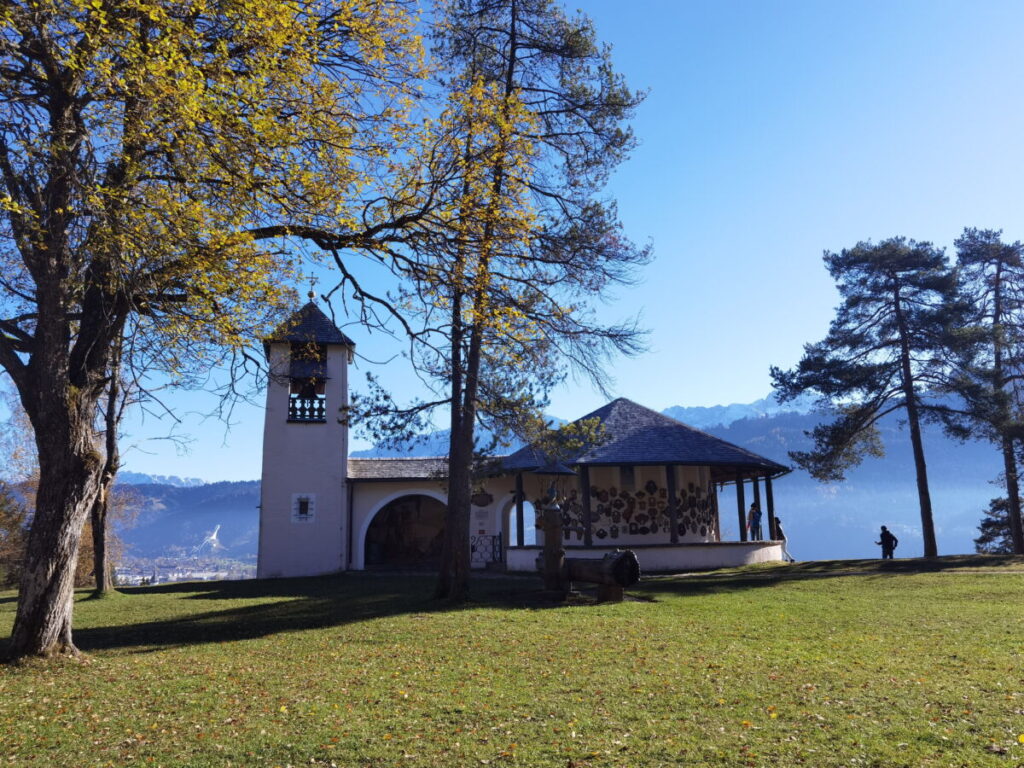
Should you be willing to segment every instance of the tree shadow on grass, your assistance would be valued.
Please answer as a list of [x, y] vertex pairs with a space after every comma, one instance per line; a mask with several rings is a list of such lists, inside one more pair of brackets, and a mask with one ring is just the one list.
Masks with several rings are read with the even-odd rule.
[[906, 558], [891, 560], [874, 559], [814, 561], [688, 574], [684, 576], [650, 576], [633, 589], [643, 595], [654, 597], [660, 594], [679, 596], [731, 592], [775, 586], [784, 582], [832, 578], [869, 577], [873, 578], [920, 573], [944, 573], [1001, 572], [1009, 574], [1024, 575], [1024, 557], [1016, 555], [957, 555], [935, 558]]
[[[431, 597], [435, 579], [422, 575], [342, 574], [316, 578], [177, 583], [147, 587], [121, 588], [122, 597], [110, 604], [110, 616], [124, 618], [102, 626], [76, 627], [73, 634], [76, 647], [85, 652], [116, 649], [150, 652], [171, 648], [259, 638], [285, 632], [341, 627], [354, 623], [406, 614], [425, 615], [484, 607], [549, 607], [530, 596], [537, 591], [537, 580], [512, 578], [479, 580], [474, 586], [470, 602], [458, 604], [436, 600]], [[144, 621], [133, 619], [133, 602], [159, 595], [175, 596], [182, 600], [210, 601], [240, 601], [238, 606], [196, 611], [187, 615]], [[9, 637], [0, 641], [0, 659], [8, 657]]]
[[[483, 607], [513, 611], [564, 607], [566, 603], [556, 601], [541, 590], [537, 577], [474, 578], [472, 601], [457, 605], [431, 599], [435, 579], [425, 574], [349, 574], [316, 578], [178, 583], [147, 587], [121, 588], [122, 597], [107, 604], [110, 617], [122, 617], [105, 625], [76, 628], [73, 636], [78, 647], [85, 652], [113, 649], [147, 653], [169, 648], [260, 638], [279, 633], [340, 627], [364, 621], [409, 614], [424, 615]], [[1024, 573], [1024, 558], [1017, 556], [958, 556], [932, 559], [824, 561], [666, 577], [652, 576], [629, 590], [630, 597], [651, 600], [663, 595], [685, 596], [764, 588], [795, 580], [859, 576], [876, 577], [912, 573], [1007, 569], [1007, 573]], [[164, 619], [140, 621], [133, 618], [136, 600], [141, 607], [149, 597], [170, 596], [169, 612], [173, 610], [174, 598], [194, 601], [197, 609], [207, 600], [212, 608]], [[5, 658], [10, 639], [0, 640], [0, 658]], [[238, 601], [233, 607], [212, 606], [227, 601]]]

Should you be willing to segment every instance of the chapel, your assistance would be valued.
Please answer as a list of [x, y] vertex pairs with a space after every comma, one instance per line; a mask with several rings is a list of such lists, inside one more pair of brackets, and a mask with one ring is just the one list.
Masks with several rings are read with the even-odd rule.
[[[348, 370], [356, 345], [310, 300], [264, 342], [269, 371], [265, 415], [257, 577], [262, 578], [310, 576], [349, 570], [426, 568], [437, 564], [446, 509], [446, 458], [349, 458], [347, 411], [349, 401]], [[567, 470], [558, 478], [563, 546], [571, 557], [599, 557], [618, 548], [632, 548], [645, 572], [696, 570], [782, 560], [784, 543], [775, 540], [773, 481], [791, 471], [787, 467], [621, 397], [580, 418], [600, 421], [602, 441], [563, 461]], [[536, 520], [553, 479], [545, 470], [551, 460], [529, 445], [512, 454], [496, 458], [473, 496], [470, 520], [471, 561], [475, 568], [534, 572], [544, 536]], [[739, 540], [724, 542], [718, 494], [725, 485], [735, 486]], [[765, 512], [761, 538], [747, 528], [747, 500]]]

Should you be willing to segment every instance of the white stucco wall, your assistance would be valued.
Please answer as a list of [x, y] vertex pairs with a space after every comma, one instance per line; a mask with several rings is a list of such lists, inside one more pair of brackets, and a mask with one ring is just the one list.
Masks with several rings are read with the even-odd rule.
[[[637, 556], [642, 572], [678, 572], [740, 566], [768, 562], [778, 562], [782, 560], [782, 544], [778, 542], [718, 542], [702, 544], [688, 544], [665, 546], [639, 546], [631, 548]], [[536, 561], [543, 551], [540, 547], [511, 548], [507, 554], [507, 570], [520, 572], [536, 572]], [[616, 548], [611, 546], [588, 548], [566, 547], [566, 557], [599, 559]]]
[[[345, 481], [347, 470], [348, 428], [338, 422], [339, 409], [348, 405], [347, 372], [349, 349], [342, 345], [329, 345], [327, 354], [326, 423], [288, 423], [288, 378], [290, 345], [285, 343], [270, 344], [269, 366], [272, 374], [268, 383], [264, 431], [258, 566], [258, 578], [306, 576], [335, 572], [344, 569], [347, 558], [346, 541]], [[315, 496], [313, 520], [307, 522], [293, 522], [293, 501], [296, 494]]]

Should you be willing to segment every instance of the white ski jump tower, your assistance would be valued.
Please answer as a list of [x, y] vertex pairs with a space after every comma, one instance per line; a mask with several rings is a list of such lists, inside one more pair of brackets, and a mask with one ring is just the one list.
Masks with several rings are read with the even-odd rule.
[[269, 370], [265, 415], [257, 578], [309, 576], [345, 570], [348, 554], [346, 492], [348, 428], [344, 420], [348, 404], [347, 371], [355, 346], [311, 300], [287, 320], [264, 344]]

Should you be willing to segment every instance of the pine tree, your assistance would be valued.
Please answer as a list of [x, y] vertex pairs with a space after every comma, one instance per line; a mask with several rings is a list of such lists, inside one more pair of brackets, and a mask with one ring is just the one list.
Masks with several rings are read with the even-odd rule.
[[1024, 555], [1024, 533], [1021, 521], [1021, 506], [1015, 446], [1024, 436], [1024, 392], [1021, 388], [1024, 368], [1024, 246], [1020, 242], [1003, 243], [999, 231], [967, 228], [957, 242], [957, 272], [961, 300], [968, 310], [963, 328], [950, 338], [959, 363], [955, 376], [951, 376], [947, 389], [959, 398], [961, 406], [943, 413], [948, 430], [955, 436], [968, 439], [983, 436], [999, 446], [1004, 465], [1003, 474], [1007, 495], [1000, 502], [1014, 552]]
[[1014, 552], [1013, 542], [1009, 516], [1009, 506], [1006, 498], [995, 498], [990, 501], [989, 507], [979, 525], [979, 536], [974, 539], [975, 551], [981, 554], [1009, 554]]
[[842, 298], [825, 340], [805, 346], [804, 355], [795, 369], [785, 371], [773, 366], [771, 374], [780, 399], [789, 400], [809, 391], [818, 395], [822, 403], [840, 414], [833, 422], [817, 426], [810, 434], [816, 444], [811, 451], [790, 453], [791, 457], [815, 477], [824, 480], [842, 480], [845, 470], [859, 463], [865, 455], [882, 456], [876, 425], [883, 416], [900, 410], [905, 415], [913, 448], [925, 557], [938, 555], [921, 430], [922, 415], [936, 404], [929, 401], [930, 394], [945, 380], [946, 368], [942, 351], [949, 333], [952, 307], [956, 306], [956, 282], [943, 251], [929, 244], [897, 237], [874, 244], [866, 241], [837, 253], [825, 252], [824, 260]]

